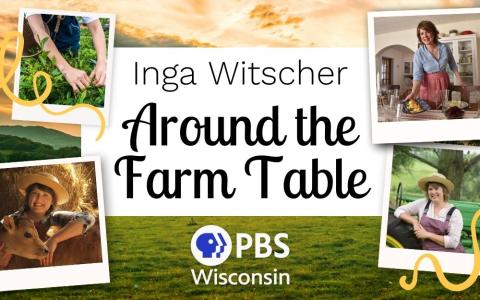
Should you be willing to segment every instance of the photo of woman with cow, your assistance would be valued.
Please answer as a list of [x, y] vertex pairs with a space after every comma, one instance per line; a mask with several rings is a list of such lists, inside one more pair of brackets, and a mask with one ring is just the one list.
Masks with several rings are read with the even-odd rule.
[[[1, 209], [4, 217], [2, 221], [3, 229], [0, 235], [0, 269], [6, 269], [97, 262], [101, 261], [100, 237], [96, 220], [96, 190], [94, 166], [94, 162], [77, 164], [64, 164], [48, 166], [20, 168], [15, 168], [0, 170], [0, 189], [1, 195], [11, 195], [6, 199], [17, 198], [17, 201], [3, 201]], [[78, 256], [79, 250], [86, 251], [89, 255]], [[20, 205], [12, 213], [11, 209], [15, 204]]]

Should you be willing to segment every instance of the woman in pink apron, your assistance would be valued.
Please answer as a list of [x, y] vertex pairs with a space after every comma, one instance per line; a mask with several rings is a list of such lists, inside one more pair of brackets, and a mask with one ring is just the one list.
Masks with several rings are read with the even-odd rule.
[[[454, 184], [442, 174], [435, 173], [430, 176], [422, 178], [418, 181], [418, 185], [422, 190], [426, 192], [426, 199], [420, 199], [397, 208], [395, 212], [395, 216], [412, 225], [416, 236], [422, 241], [422, 250], [464, 253], [464, 249], [461, 243], [461, 234], [463, 227], [463, 218], [459, 210], [448, 202], [448, 195], [454, 190]], [[413, 216], [419, 216], [418, 220]]]
[[412, 91], [405, 99], [414, 99], [418, 97], [428, 102], [432, 109], [439, 109], [442, 103], [443, 91], [449, 88], [450, 83], [447, 71], [447, 65], [455, 75], [460, 85], [464, 87], [464, 84], [451, 50], [447, 45], [438, 41], [438, 31], [434, 24], [430, 21], [421, 21], [417, 27], [417, 37], [420, 44], [414, 55], [413, 64], [413, 84]]

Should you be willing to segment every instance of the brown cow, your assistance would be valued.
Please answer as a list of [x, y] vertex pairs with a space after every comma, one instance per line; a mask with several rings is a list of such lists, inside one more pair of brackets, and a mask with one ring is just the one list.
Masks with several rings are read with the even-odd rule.
[[[88, 230], [85, 235], [81, 235], [62, 242], [58, 244], [54, 254], [52, 266], [72, 265], [76, 264], [95, 263], [102, 261], [100, 237], [100, 231], [97, 219], [94, 225]], [[14, 255], [6, 268], [7, 269], [16, 269], [40, 267], [39, 259], [28, 259]]]
[[8, 253], [32, 259], [40, 259], [46, 257], [48, 253], [48, 249], [40, 239], [34, 224], [30, 219], [21, 217], [19, 217], [16, 223], [14, 217], [8, 216], [3, 217], [3, 225], [0, 231], [0, 242], [4, 244], [3, 253]]

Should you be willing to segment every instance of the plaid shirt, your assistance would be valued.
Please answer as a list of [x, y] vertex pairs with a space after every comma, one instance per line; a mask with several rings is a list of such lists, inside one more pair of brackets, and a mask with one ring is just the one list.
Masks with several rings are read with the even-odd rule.
[[[95, 218], [92, 214], [85, 212], [56, 211], [54, 211], [44, 217], [39, 223], [46, 228], [48, 228], [51, 226], [58, 226], [62, 227], [69, 223], [78, 222], [83, 222], [83, 235], [95, 224]], [[13, 217], [18, 217], [25, 213], [21, 209], [10, 215]]]

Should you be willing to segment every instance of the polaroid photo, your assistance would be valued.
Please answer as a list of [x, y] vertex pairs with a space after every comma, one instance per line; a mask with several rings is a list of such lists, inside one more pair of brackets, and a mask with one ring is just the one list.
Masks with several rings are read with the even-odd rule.
[[[115, 16], [111, 14], [48, 10], [42, 9], [20, 9], [18, 27], [24, 38], [24, 47], [20, 64], [15, 73], [14, 92], [20, 99], [31, 100], [36, 98], [33, 86], [33, 76], [38, 71], [43, 71], [48, 74], [52, 80], [52, 91], [44, 103], [49, 111], [60, 112], [78, 104], [88, 104], [97, 108], [103, 115], [108, 126], [113, 64], [113, 51], [115, 27]], [[12, 114], [14, 120], [34, 121], [90, 125], [100, 125], [100, 120], [95, 111], [82, 107], [73, 110], [65, 114], [59, 115], [48, 114], [40, 105], [29, 107], [14, 103]], [[40, 95], [44, 89], [47, 82], [41, 78], [37, 80]]]
[[107, 247], [100, 157], [74, 158], [0, 164], [0, 193], [2, 197], [0, 208], [2, 216], [0, 234], [0, 271], [1, 291], [101, 283], [110, 283]]
[[[449, 273], [468, 274], [472, 272], [474, 261], [471, 224], [473, 216], [480, 207], [480, 198], [478, 192], [480, 185], [480, 147], [445, 144], [406, 144], [389, 146], [386, 172], [378, 266], [383, 268], [406, 269], [413, 269], [417, 260], [422, 254], [431, 253], [439, 259], [443, 271]], [[429, 259], [423, 259], [418, 270], [433, 271], [433, 265]]]
[[480, 105], [477, 94], [480, 90], [480, 45], [478, 41], [480, 32], [480, 8], [460, 9], [372, 12], [368, 13], [368, 33], [369, 47], [372, 142], [376, 144], [391, 143], [449, 141], [480, 139], [480, 131], [471, 129], [480, 127]]

